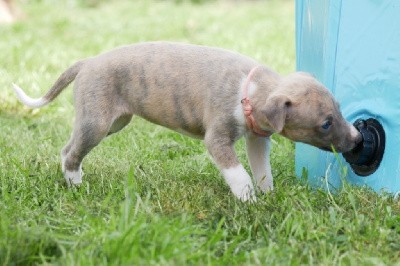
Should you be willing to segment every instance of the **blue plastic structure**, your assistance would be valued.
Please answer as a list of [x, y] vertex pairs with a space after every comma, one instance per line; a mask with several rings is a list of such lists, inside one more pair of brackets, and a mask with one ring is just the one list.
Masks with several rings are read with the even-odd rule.
[[354, 173], [342, 155], [336, 156], [304, 144], [296, 144], [296, 172], [299, 177], [307, 173], [309, 182], [314, 185], [329, 184], [335, 187], [340, 187], [343, 180], [355, 185], [367, 185], [378, 191], [382, 190], [395, 193], [400, 191], [400, 0], [296, 0], [296, 36], [297, 70], [310, 72], [332, 92], [340, 104], [342, 112], [345, 118], [352, 123], [359, 118], [363, 119], [374, 118], [379, 121], [385, 130], [386, 142], [383, 158], [378, 169], [372, 174], [368, 176], [360, 176]]

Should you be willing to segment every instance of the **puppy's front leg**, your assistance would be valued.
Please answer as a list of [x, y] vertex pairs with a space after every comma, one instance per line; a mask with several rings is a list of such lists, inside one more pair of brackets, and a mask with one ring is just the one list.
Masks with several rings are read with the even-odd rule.
[[242, 165], [239, 161], [235, 153], [233, 145], [234, 145], [234, 141], [229, 138], [229, 137], [213, 132], [207, 132], [205, 139], [205, 143], [209, 152], [217, 166], [219, 167], [223, 175], [225, 180], [236, 197], [243, 201], [249, 201], [247, 200], [256, 201], [255, 195], [254, 188], [251, 178]]
[[248, 157], [253, 176], [255, 180], [258, 187], [263, 192], [269, 191], [273, 189], [273, 178], [271, 170], [270, 159], [270, 138], [259, 137], [251, 133], [246, 135], [246, 144]]

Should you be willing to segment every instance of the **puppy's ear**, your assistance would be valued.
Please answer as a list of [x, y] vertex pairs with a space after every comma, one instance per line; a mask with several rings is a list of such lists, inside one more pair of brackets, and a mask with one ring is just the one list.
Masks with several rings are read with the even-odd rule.
[[266, 118], [267, 122], [276, 133], [280, 133], [285, 125], [285, 123], [288, 113], [289, 109], [292, 104], [291, 100], [285, 95], [276, 95], [268, 98], [266, 103], [262, 111]]

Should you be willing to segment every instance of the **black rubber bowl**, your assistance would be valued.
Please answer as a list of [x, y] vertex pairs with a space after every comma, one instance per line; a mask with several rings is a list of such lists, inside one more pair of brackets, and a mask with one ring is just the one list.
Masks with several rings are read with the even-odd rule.
[[371, 118], [366, 120], [360, 119], [356, 120], [353, 124], [362, 135], [363, 141], [361, 142], [352, 150], [343, 154], [344, 158], [350, 165], [354, 172], [358, 175], [363, 176], [367, 176], [375, 172], [378, 168], [383, 157], [385, 146], [385, 134], [384, 130], [382, 126], [376, 119]]

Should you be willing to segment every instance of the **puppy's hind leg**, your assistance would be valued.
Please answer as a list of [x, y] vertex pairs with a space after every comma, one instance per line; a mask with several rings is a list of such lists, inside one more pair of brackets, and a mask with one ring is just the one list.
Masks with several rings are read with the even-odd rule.
[[229, 186], [234, 195], [238, 198], [243, 201], [256, 201], [253, 184], [251, 178], [247, 172], [239, 161], [235, 153], [234, 148], [234, 141], [229, 138], [229, 137], [219, 134], [215, 131], [211, 131], [206, 133], [205, 139], [205, 143], [209, 152], [214, 160], [216, 164], [220, 169], [223, 175], [225, 180]]
[[72, 146], [73, 142], [73, 135], [72, 135], [67, 145], [65, 145], [63, 149], [61, 151], [61, 159], [62, 173], [65, 174], [65, 160], [68, 153]]
[[118, 132], [130, 122], [132, 118], [132, 114], [125, 113], [116, 116], [112, 119], [103, 118], [95, 119], [95, 115], [91, 115], [89, 119], [81, 120], [77, 118], [74, 131], [70, 140], [67, 145], [63, 148], [61, 152], [62, 170], [68, 185], [76, 185], [82, 183], [82, 171], [81, 166], [83, 158], [89, 153], [91, 149], [98, 145], [102, 139], [111, 134]]
[[98, 123], [92, 120], [90, 121], [81, 121], [75, 124], [74, 131], [71, 138], [69, 142], [63, 149], [61, 153], [62, 162], [62, 166], [64, 177], [68, 185], [77, 185], [82, 183], [82, 170], [81, 166], [83, 158], [90, 152], [90, 150], [97, 146], [104, 137], [107, 136], [110, 126], [110, 125], [103, 123], [105, 122]]

